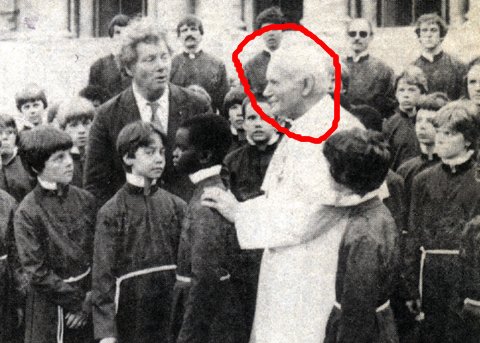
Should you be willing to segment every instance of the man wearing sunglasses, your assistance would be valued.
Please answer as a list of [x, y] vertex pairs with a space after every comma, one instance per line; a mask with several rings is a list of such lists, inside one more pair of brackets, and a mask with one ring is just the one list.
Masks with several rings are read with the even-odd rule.
[[373, 38], [373, 32], [371, 23], [367, 20], [362, 18], [351, 20], [347, 27], [347, 39], [349, 46], [348, 57], [344, 60], [344, 64], [348, 67], [350, 75], [350, 80], [347, 95], [350, 104], [355, 105], [365, 104], [373, 107], [379, 111], [385, 118], [391, 115], [395, 106], [395, 101], [393, 85], [394, 77], [394, 73], [392, 69], [380, 60], [370, 55], [368, 51], [369, 45]]

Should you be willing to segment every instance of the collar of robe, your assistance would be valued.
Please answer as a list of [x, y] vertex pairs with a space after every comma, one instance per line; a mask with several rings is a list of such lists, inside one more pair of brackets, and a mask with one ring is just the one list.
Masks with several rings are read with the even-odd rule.
[[446, 163], [442, 160], [442, 169], [451, 174], [460, 174], [470, 169], [475, 162], [474, 159], [474, 153], [472, 150], [471, 152], [468, 156], [467, 160], [460, 163]]
[[427, 154], [422, 152], [421, 155], [421, 159], [425, 161], [440, 161], [440, 157], [438, 155], [434, 153], [430, 155]]
[[46, 196], [55, 197], [65, 198], [68, 193], [69, 188], [69, 184], [65, 184], [55, 183], [55, 188], [47, 187], [45, 187], [44, 181], [42, 182], [39, 178], [38, 181], [38, 187], [42, 194]]
[[150, 179], [127, 173], [125, 178], [127, 179], [126, 186], [127, 191], [133, 194], [142, 194], [146, 196], [149, 196], [155, 193], [158, 189], [157, 180]]

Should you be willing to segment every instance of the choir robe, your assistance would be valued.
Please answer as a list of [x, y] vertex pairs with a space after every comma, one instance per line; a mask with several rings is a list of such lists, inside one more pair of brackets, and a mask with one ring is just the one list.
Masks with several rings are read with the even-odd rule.
[[401, 164], [397, 171], [398, 174], [403, 177], [405, 185], [407, 211], [409, 211], [408, 207], [410, 203], [411, 199], [411, 193], [413, 182], [414, 177], [424, 170], [438, 163], [440, 159], [438, 155], [434, 154], [430, 157], [426, 154], [423, 153], [420, 155], [412, 158]]
[[427, 80], [428, 88], [428, 93], [438, 92], [442, 92], [447, 94], [450, 100], [458, 100], [462, 95], [465, 82], [464, 78], [467, 72], [467, 69], [465, 65], [453, 56], [442, 51], [433, 57], [433, 61], [426, 59], [423, 55], [419, 57], [414, 61], [414, 65], [418, 66], [424, 73]]
[[35, 179], [30, 176], [23, 166], [20, 157], [16, 154], [8, 161], [3, 161], [1, 168], [0, 179], [0, 189], [4, 190], [12, 196], [14, 197], [17, 202], [21, 202], [26, 195], [32, 190], [36, 183]]
[[460, 300], [463, 300], [463, 307], [460, 315], [463, 320], [461, 328], [456, 328], [459, 341], [466, 343], [477, 343], [480, 336], [480, 270], [480, 231], [478, 225], [468, 225], [463, 232], [459, 258], [460, 257], [462, 281], [461, 280]]
[[252, 92], [255, 93], [262, 94], [265, 89], [267, 85], [267, 81], [266, 76], [267, 68], [271, 58], [271, 52], [263, 50], [257, 54], [245, 64], [245, 75], [249, 83]]
[[415, 128], [415, 117], [410, 117], [405, 113], [397, 109], [394, 115], [385, 121], [383, 127], [383, 131], [390, 146], [391, 160], [391, 168], [395, 171], [405, 161], [421, 154], [420, 146], [416, 137]]
[[77, 149], [72, 148], [71, 155], [73, 160], [74, 168], [73, 178], [72, 179], [71, 184], [80, 188], [83, 188], [83, 176], [85, 160], [85, 151], [82, 152]]
[[[227, 155], [223, 164], [221, 174], [223, 182], [232, 192], [239, 201], [244, 201], [253, 198], [262, 194], [261, 187], [266, 171], [277, 145], [279, 136], [275, 135], [277, 140], [268, 145], [265, 150], [261, 150], [255, 145], [249, 144]], [[255, 308], [261, 257], [263, 253], [263, 249], [254, 249], [240, 251], [239, 272], [238, 278], [234, 278], [233, 282], [241, 297], [245, 317], [245, 321], [250, 331], [253, 323]]]
[[338, 265], [336, 275], [336, 298], [337, 304], [332, 308], [326, 332], [325, 343], [372, 343], [389, 343], [398, 342], [393, 313], [390, 306], [385, 305], [390, 299], [396, 289], [399, 266], [399, 234], [394, 221], [387, 208], [382, 203], [376, 196], [351, 207], [346, 226], [338, 254]]
[[[331, 307], [335, 299], [335, 281], [336, 261], [345, 215], [329, 208], [317, 208], [323, 204], [335, 203], [336, 193], [330, 186], [329, 166], [323, 154], [323, 144], [303, 143], [284, 135], [273, 155], [266, 173], [262, 187], [265, 194], [239, 204], [234, 220], [238, 239], [242, 249], [265, 249], [262, 259], [259, 279], [256, 310], [252, 333], [252, 342], [261, 343], [317, 343], [323, 341], [326, 325]], [[318, 138], [331, 125], [333, 117], [333, 101], [330, 96], [325, 96], [305, 113], [293, 121], [290, 131]], [[345, 110], [341, 109], [338, 130], [363, 127], [359, 121]], [[320, 225], [316, 217], [316, 213], [320, 213]]]
[[15, 308], [20, 305], [21, 299], [18, 289], [18, 285], [15, 281], [15, 270], [17, 266], [16, 251], [13, 233], [13, 222], [14, 212], [16, 208], [16, 203], [13, 197], [3, 191], [0, 191], [0, 342], [8, 342], [14, 332], [15, 326], [17, 325]]
[[[69, 312], [77, 312], [82, 310], [82, 305], [91, 287], [90, 271], [96, 211], [96, 202], [91, 194], [74, 186], [60, 186], [58, 190], [47, 190], [38, 184], [23, 200], [15, 213], [14, 226], [16, 243], [21, 263], [29, 279], [29, 287], [27, 294], [25, 319], [26, 323], [25, 343], [51, 343], [57, 341], [57, 331], [61, 322], [60, 311], [64, 316]], [[90, 318], [89, 323], [81, 329], [69, 329], [64, 325], [64, 342], [91, 342], [93, 338]], [[81, 275], [85, 276], [76, 282], [70, 282], [70, 279]]]
[[[423, 325], [424, 332], [429, 342], [447, 342], [451, 339], [455, 341], [455, 330], [447, 329], [458, 327], [459, 314], [463, 300], [459, 295], [458, 285], [461, 281], [461, 273], [458, 254], [460, 246], [463, 228], [467, 222], [480, 213], [480, 183], [476, 178], [476, 164], [472, 158], [462, 164], [451, 167], [441, 162], [415, 176], [413, 183], [409, 222], [409, 234], [407, 239], [405, 277], [410, 295], [410, 299], [422, 298], [422, 309], [425, 314]], [[422, 260], [421, 247], [428, 251]], [[427, 250], [442, 250], [440, 254], [431, 253]], [[418, 288], [421, 282], [423, 286], [421, 295]], [[423, 273], [421, 273], [421, 262], [423, 262]]]
[[178, 257], [177, 280], [175, 285], [174, 304], [172, 317], [171, 342], [184, 343], [188, 342], [211, 343], [248, 343], [248, 333], [243, 318], [240, 297], [232, 283], [232, 279], [236, 277], [238, 266], [238, 255], [240, 250], [233, 226], [216, 211], [201, 205], [200, 200], [204, 189], [211, 186], [225, 189], [219, 174], [209, 176], [196, 183], [194, 193], [188, 205], [183, 225]]
[[120, 93], [131, 85], [131, 77], [121, 70], [118, 62], [113, 54], [110, 54], [95, 61], [90, 68], [88, 84], [102, 87], [104, 89], [113, 97]]
[[[150, 187], [137, 187], [127, 182], [99, 211], [95, 235], [93, 271], [93, 314], [95, 338], [115, 337], [122, 343], [150, 342], [155, 343], [167, 342], [172, 294], [175, 279], [176, 255], [185, 206], [185, 202], [176, 196], [154, 185]], [[147, 274], [137, 275], [128, 273], [146, 271], [155, 267], [159, 269]]]
[[[198, 85], [204, 88], [210, 96], [212, 100], [212, 108], [214, 112], [218, 111], [223, 112], [223, 102], [229, 88], [225, 64], [218, 58], [201, 50], [190, 58], [189, 53], [183, 52], [173, 57], [170, 78], [172, 83], [182, 87], [187, 87], [191, 85]], [[228, 113], [223, 113], [223, 115], [228, 117]]]

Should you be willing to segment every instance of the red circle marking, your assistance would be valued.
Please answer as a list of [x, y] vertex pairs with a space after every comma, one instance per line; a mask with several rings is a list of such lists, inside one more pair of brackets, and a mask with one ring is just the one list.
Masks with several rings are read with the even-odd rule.
[[[340, 118], [340, 101], [341, 79], [341, 66], [339, 61], [339, 57], [330, 47], [314, 34], [303, 26], [292, 23], [284, 24], [272, 24], [261, 28], [246, 36], [242, 42], [238, 46], [232, 54], [232, 60], [234, 64], [241, 82], [247, 95], [251, 101], [252, 107], [261, 117], [264, 120], [270, 124], [280, 132], [285, 134], [289, 137], [302, 142], [308, 142], [318, 144], [324, 141], [337, 129]], [[273, 118], [266, 115], [258, 104], [256, 98], [251, 89], [238, 56], [243, 50], [246, 45], [255, 38], [271, 30], [294, 30], [299, 31], [311, 39], [332, 57], [335, 70], [334, 108], [334, 116], [331, 127], [325, 133], [318, 137], [306, 136], [295, 133], [282, 126]]]

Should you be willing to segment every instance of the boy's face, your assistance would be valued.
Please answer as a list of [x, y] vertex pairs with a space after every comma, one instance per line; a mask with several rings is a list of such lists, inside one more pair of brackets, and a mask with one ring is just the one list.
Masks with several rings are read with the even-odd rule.
[[451, 159], [460, 156], [464, 154], [469, 150], [470, 142], [466, 141], [462, 133], [456, 132], [445, 126], [436, 128], [435, 145], [436, 152], [440, 158], [445, 159]]
[[4, 127], [6, 128], [0, 128], [0, 154], [3, 155], [9, 155], [13, 153], [15, 146], [17, 135], [16, 136], [16, 131], [14, 128], [8, 127]]
[[189, 134], [189, 130], [185, 128], [179, 128], [176, 133], [175, 144], [175, 148], [173, 152], [173, 163], [175, 168], [179, 173], [186, 174], [190, 174], [195, 172], [201, 169], [201, 164], [198, 157], [199, 152], [190, 142]]
[[423, 144], [428, 145], [434, 145], [436, 132], [433, 123], [433, 119], [437, 112], [428, 110], [420, 109], [417, 114], [416, 119], [415, 129], [418, 141]]
[[71, 182], [73, 175], [74, 170], [73, 161], [71, 156], [69, 150], [59, 150], [51, 155], [45, 164], [45, 168], [43, 170], [39, 175], [42, 179], [48, 182], [52, 182], [56, 183], [67, 184]]
[[21, 112], [29, 122], [35, 126], [42, 124], [44, 112], [45, 108], [43, 102], [40, 100], [34, 100], [36, 101], [31, 101], [27, 102], [21, 106], [20, 111], [21, 109]]
[[472, 100], [479, 108], [480, 106], [480, 65], [474, 65], [469, 71], [467, 77], [467, 83], [468, 95], [471, 101]]
[[124, 162], [131, 167], [131, 173], [135, 175], [151, 179], [157, 179], [161, 177], [165, 167], [165, 148], [160, 136], [157, 134], [152, 134], [150, 145], [143, 147], [139, 147], [135, 153], [135, 156], [132, 158], [127, 155], [124, 156]]
[[442, 43], [442, 39], [440, 36], [440, 28], [438, 24], [432, 21], [428, 22], [420, 23], [420, 27], [419, 40], [421, 45], [424, 50], [431, 51], [435, 50]]
[[[262, 37], [266, 46], [269, 50], [274, 51], [278, 49], [281, 43], [283, 32], [280, 30], [272, 30], [263, 34]], [[271, 23], [266, 23], [261, 26], [262, 28], [266, 26], [273, 24]]]
[[418, 100], [421, 94], [420, 88], [415, 85], [407, 83], [404, 79], [400, 79], [397, 85], [396, 94], [397, 101], [399, 102], [399, 106], [402, 111], [409, 112], [413, 110], [417, 106]]
[[243, 128], [244, 119], [242, 113], [242, 105], [240, 104], [234, 104], [234, 105], [230, 107], [228, 111], [229, 117], [229, 121], [232, 127], [233, 127], [238, 130], [242, 130]]
[[91, 119], [84, 119], [82, 120], [73, 120], [67, 123], [64, 130], [68, 134], [69, 134], [72, 139], [74, 146], [81, 148], [85, 147], [87, 144], [89, 132], [91, 124]]
[[[275, 132], [275, 130], [272, 126], [262, 119], [258, 113], [254, 110], [250, 102], [246, 107], [245, 120], [243, 126], [245, 130], [246, 135], [257, 144], [262, 144], [267, 143]], [[268, 114], [270, 108], [268, 103], [259, 103], [264, 112]]]

